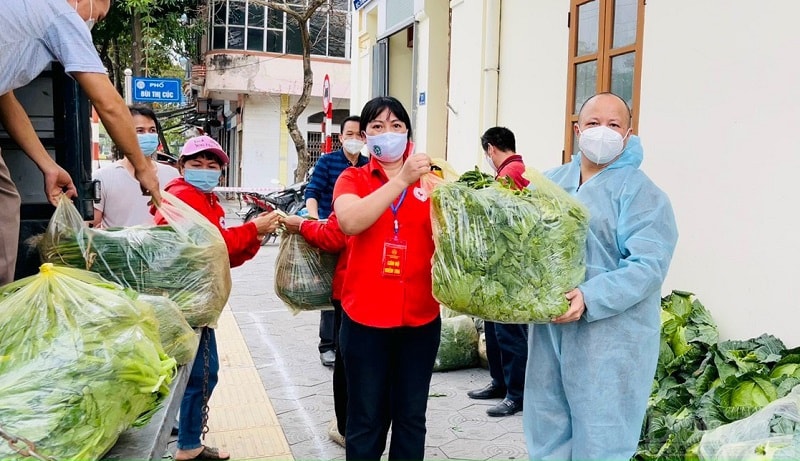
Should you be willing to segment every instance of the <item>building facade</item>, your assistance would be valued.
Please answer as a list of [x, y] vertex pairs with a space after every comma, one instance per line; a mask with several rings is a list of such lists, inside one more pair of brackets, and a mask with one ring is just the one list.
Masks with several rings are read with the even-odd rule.
[[792, 0], [775, 0], [771, 2], [664, 0], [356, 0], [352, 22], [352, 105], [355, 112], [373, 95], [386, 94], [398, 97], [412, 113], [417, 150], [448, 159], [460, 172], [483, 163], [478, 138], [486, 128], [501, 124], [516, 132], [518, 151], [530, 166], [544, 171], [567, 160], [575, 149], [571, 128], [581, 104], [596, 91], [613, 91], [627, 100], [632, 109], [634, 133], [640, 135], [646, 152], [642, 169], [671, 197], [681, 235], [664, 292], [677, 289], [695, 292], [713, 314], [724, 338], [746, 339], [767, 332], [784, 339], [789, 346], [800, 346], [800, 336], [794, 322], [800, 315], [787, 296], [794, 280], [800, 247], [794, 240], [793, 219], [786, 206], [800, 197], [793, 179], [800, 161], [794, 142], [791, 115], [800, 99], [800, 69], [785, 53], [800, 44], [800, 36], [793, 27], [800, 5]]
[[[288, 15], [259, 0], [206, 0], [208, 30], [203, 42], [204, 62], [192, 69], [191, 85], [198, 101], [198, 111], [212, 111], [216, 122], [210, 128], [211, 133], [230, 153], [231, 161], [226, 180], [228, 186], [255, 187], [273, 187], [293, 183], [297, 159], [295, 147], [286, 127], [286, 111], [299, 99], [303, 89], [302, 41], [298, 23]], [[298, 121], [298, 128], [303, 134], [312, 154], [318, 156], [320, 152], [320, 137], [323, 107], [323, 78], [328, 74], [334, 113], [334, 124], [327, 131], [338, 132], [337, 120], [348, 116], [350, 84], [350, 3], [346, 0], [329, 0], [311, 18], [308, 27], [312, 47], [311, 66], [314, 76], [310, 102]], [[306, 8], [307, 0], [295, 0], [288, 2], [300, 9]]]

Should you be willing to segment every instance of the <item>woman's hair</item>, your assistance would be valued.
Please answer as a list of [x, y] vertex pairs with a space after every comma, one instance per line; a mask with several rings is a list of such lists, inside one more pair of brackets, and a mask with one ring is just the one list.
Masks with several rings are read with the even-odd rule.
[[408, 130], [408, 139], [412, 139], [412, 130], [410, 117], [400, 101], [393, 97], [389, 96], [381, 96], [372, 99], [365, 104], [360, 115], [360, 131], [365, 132], [368, 124], [379, 116], [382, 112], [388, 108], [397, 118], [405, 124]]

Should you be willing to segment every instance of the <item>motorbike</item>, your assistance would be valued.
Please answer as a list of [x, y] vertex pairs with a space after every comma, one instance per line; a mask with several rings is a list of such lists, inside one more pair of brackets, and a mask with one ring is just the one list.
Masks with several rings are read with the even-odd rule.
[[[242, 218], [244, 223], [247, 223], [263, 212], [270, 212], [275, 210], [279, 210], [287, 215], [292, 215], [297, 214], [305, 208], [305, 201], [304, 197], [305, 191], [308, 181], [303, 181], [291, 185], [283, 189], [265, 194], [254, 192], [246, 192], [242, 193], [243, 207], [237, 214]], [[277, 234], [271, 234], [264, 239], [263, 244], [273, 241], [277, 238]]]

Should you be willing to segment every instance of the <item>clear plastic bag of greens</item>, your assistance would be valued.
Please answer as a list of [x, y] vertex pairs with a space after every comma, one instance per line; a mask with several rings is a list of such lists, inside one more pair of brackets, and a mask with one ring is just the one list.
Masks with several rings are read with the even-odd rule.
[[167, 297], [143, 294], [139, 294], [137, 301], [146, 303], [153, 309], [159, 325], [159, 334], [162, 345], [166, 354], [175, 359], [178, 365], [183, 365], [193, 361], [199, 344], [199, 336], [188, 323], [181, 312], [179, 306]]
[[192, 327], [214, 325], [227, 301], [231, 290], [230, 265], [226, 245], [219, 231], [209, 220], [169, 193], [162, 192], [163, 200], [159, 210], [169, 224], [165, 226], [136, 226], [124, 228], [96, 229], [86, 227], [78, 211], [66, 196], [62, 196], [39, 246], [43, 262], [85, 269], [99, 274], [105, 278], [141, 293], [165, 296], [176, 302]]
[[[151, 307], [135, 302], [136, 293], [104, 280], [96, 274], [81, 270], [44, 264], [38, 274], [7, 285], [0, 290], [0, 425], [6, 432], [33, 441], [39, 454], [56, 459], [96, 460], [113, 446], [121, 432], [130, 427], [146, 424], [158, 408], [176, 371], [175, 360], [166, 356], [159, 341], [157, 321]], [[5, 443], [0, 443], [0, 459], [22, 459]]]
[[431, 208], [435, 247], [433, 259], [433, 294], [439, 302], [458, 312], [501, 323], [546, 323], [569, 309], [564, 294], [584, 281], [585, 273], [585, 247], [589, 218], [586, 208], [557, 185], [531, 169], [525, 174], [532, 183], [529, 189], [517, 190], [480, 172], [476, 168], [453, 183], [442, 183], [433, 189]]
[[332, 294], [332, 281], [339, 255], [323, 252], [313, 247], [299, 234], [282, 233], [281, 240], [275, 266], [275, 291], [278, 296], [287, 306], [293, 314], [303, 311], [333, 309], [330, 301]]
[[800, 386], [795, 386], [789, 394], [770, 403], [750, 416], [734, 422], [720, 426], [704, 434], [698, 448], [698, 453], [701, 460], [800, 460]]
[[478, 346], [479, 336], [473, 319], [465, 315], [459, 315], [454, 317], [443, 318], [442, 322], [440, 342], [433, 370], [438, 371], [452, 370], [477, 366], [479, 362]]

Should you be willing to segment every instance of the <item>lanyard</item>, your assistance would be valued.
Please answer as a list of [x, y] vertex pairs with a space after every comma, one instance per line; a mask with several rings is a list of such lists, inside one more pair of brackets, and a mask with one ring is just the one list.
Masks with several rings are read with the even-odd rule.
[[390, 208], [393, 214], [394, 218], [394, 232], [396, 236], [399, 231], [399, 223], [397, 217], [397, 213], [400, 207], [403, 203], [408, 189], [404, 189], [398, 199], [396, 204], [394, 203], [390, 204]]

